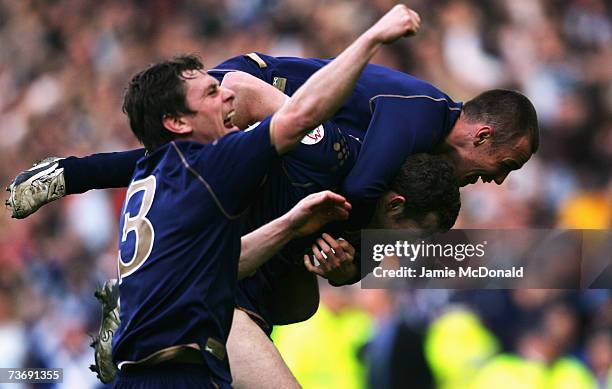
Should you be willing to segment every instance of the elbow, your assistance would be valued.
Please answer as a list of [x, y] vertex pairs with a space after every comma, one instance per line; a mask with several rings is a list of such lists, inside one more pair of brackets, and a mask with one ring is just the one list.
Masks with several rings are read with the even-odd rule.
[[243, 280], [241, 279], [247, 278], [253, 276], [256, 272], [256, 270], [249, 268], [251, 267], [245, 266], [241, 266], [239, 263], [238, 275], [237, 277], [238, 281]]
[[223, 78], [222, 82], [222, 86], [233, 90], [248, 83], [249, 77], [253, 77], [248, 74], [240, 71], [231, 71], [226, 74]]
[[275, 115], [275, 125], [278, 139], [280, 140], [290, 148], [297, 144], [303, 138], [306, 133], [318, 124], [314, 115], [308, 111], [299, 108], [295, 109], [289, 106], [287, 109], [283, 109]]
[[[376, 162], [371, 160], [366, 161], [358, 158], [356, 165], [357, 169], [352, 170], [342, 184], [342, 192], [350, 201], [361, 201], [368, 202], [377, 201], [388, 189], [388, 180], [380, 175], [372, 176], [376, 171], [372, 165]], [[364, 167], [371, 168], [368, 170], [363, 170]]]
[[255, 265], [253, 265], [253, 261], [250, 254], [246, 254], [249, 252], [249, 247], [245, 237], [242, 237], [241, 242], [241, 254], [240, 259], [238, 265], [238, 270], [237, 279], [240, 280], [251, 276], [255, 273], [257, 269]]

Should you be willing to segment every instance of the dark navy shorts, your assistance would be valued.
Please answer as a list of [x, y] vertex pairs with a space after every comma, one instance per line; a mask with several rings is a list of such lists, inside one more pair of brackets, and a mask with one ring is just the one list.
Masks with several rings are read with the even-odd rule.
[[160, 389], [183, 388], [187, 389], [196, 388], [214, 389], [219, 388], [225, 389], [232, 388], [231, 383], [222, 381], [212, 377], [206, 365], [186, 364], [161, 364], [155, 366], [139, 369], [135, 369], [127, 371], [119, 371], [113, 383], [113, 388], [120, 389]]
[[273, 257], [261, 267], [251, 276], [241, 280], [238, 283], [235, 300], [236, 308], [246, 312], [255, 323], [270, 337], [273, 327], [273, 321], [271, 315], [271, 297], [273, 293], [276, 293], [275, 280], [283, 276], [294, 264], [287, 263], [285, 259], [277, 255]]

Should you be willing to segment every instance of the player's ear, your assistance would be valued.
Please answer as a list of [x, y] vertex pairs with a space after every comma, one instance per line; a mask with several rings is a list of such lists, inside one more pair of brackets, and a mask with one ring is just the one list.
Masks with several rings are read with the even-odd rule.
[[192, 132], [192, 128], [188, 124], [181, 115], [175, 116], [167, 115], [163, 115], [162, 122], [165, 128], [170, 131], [177, 134], [188, 134]]
[[484, 144], [487, 140], [491, 138], [493, 134], [493, 129], [489, 126], [482, 126], [478, 128], [474, 141], [474, 146], [478, 146]]
[[387, 201], [386, 208], [387, 213], [392, 216], [399, 216], [403, 213], [404, 209], [404, 205], [406, 201], [405, 197], [395, 193], [393, 193]]

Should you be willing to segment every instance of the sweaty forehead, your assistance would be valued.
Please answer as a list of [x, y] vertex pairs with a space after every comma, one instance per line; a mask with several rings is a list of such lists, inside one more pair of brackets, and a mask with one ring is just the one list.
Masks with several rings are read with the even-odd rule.
[[186, 94], [188, 95], [201, 96], [207, 88], [213, 84], [217, 83], [216, 79], [203, 72], [199, 70], [193, 70], [191, 71], [186, 71], [182, 73], [186, 87]]
[[207, 75], [207, 73], [202, 69], [192, 69], [188, 70], [185, 70], [181, 72], [181, 76], [186, 80], [199, 78], [199, 77]]

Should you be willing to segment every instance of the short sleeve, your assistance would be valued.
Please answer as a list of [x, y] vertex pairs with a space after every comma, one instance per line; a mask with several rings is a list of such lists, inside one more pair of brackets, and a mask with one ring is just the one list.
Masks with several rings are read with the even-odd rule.
[[308, 133], [294, 148], [282, 157], [284, 171], [291, 182], [295, 185], [303, 187], [312, 183], [319, 189], [337, 189], [355, 163], [361, 144], [346, 134], [333, 122], [327, 121]]
[[228, 72], [237, 71], [241, 71], [263, 80], [265, 79], [262, 69], [254, 62], [244, 55], [233, 57], [208, 70], [207, 73], [218, 80], [220, 82]]

